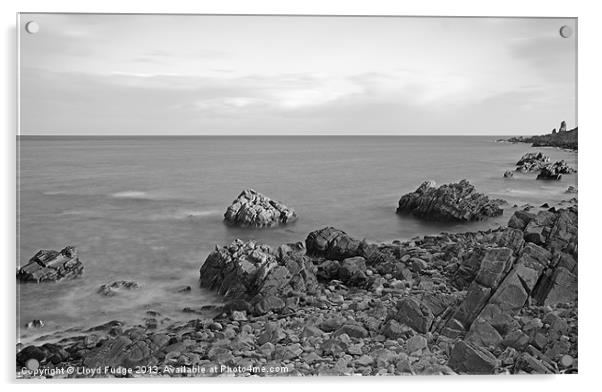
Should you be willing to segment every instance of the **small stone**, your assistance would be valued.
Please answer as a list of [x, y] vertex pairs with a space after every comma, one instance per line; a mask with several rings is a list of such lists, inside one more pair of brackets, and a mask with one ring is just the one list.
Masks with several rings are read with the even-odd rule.
[[574, 358], [572, 356], [568, 355], [563, 355], [560, 360], [559, 363], [561, 366], [561, 367], [566, 368], [570, 367], [574, 362]]
[[427, 339], [424, 337], [420, 335], [415, 335], [406, 342], [406, 346], [409, 353], [413, 353], [423, 349], [427, 347]]
[[361, 366], [367, 366], [371, 365], [374, 361], [374, 359], [372, 356], [368, 355], [363, 355], [355, 361], [355, 363]]

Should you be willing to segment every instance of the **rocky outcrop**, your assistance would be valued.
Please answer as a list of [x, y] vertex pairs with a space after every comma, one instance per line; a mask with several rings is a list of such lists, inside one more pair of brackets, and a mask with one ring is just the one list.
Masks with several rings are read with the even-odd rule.
[[54, 250], [41, 250], [32, 257], [27, 264], [21, 267], [17, 273], [17, 279], [22, 282], [36, 282], [36, 283], [76, 278], [83, 273], [83, 264], [79, 261], [77, 248], [68, 246], [59, 252]]
[[254, 227], [261, 228], [290, 223], [297, 219], [296, 212], [292, 209], [277, 201], [273, 200], [262, 194], [251, 189], [246, 189], [238, 196], [228, 208], [224, 216], [225, 221], [234, 225], [246, 227]]
[[437, 188], [434, 182], [427, 181], [420, 185], [416, 191], [404, 195], [399, 201], [397, 212], [399, 214], [409, 213], [418, 217], [431, 220], [468, 222], [501, 215], [504, 211], [500, 207], [505, 201], [497, 199], [492, 199], [481, 193], [476, 192], [475, 187], [465, 180], [459, 182], [441, 186]]
[[576, 172], [576, 170], [568, 165], [564, 160], [556, 162], [552, 164], [549, 164], [541, 168], [539, 175], [538, 174], [537, 179], [546, 180], [560, 180], [563, 174], [571, 174]]
[[286, 368], [285, 375], [351, 375], [576, 373], [578, 368], [577, 308], [577, 207], [568, 206], [515, 211], [506, 227], [467, 233], [445, 233], [378, 245], [359, 240], [336, 228], [328, 227], [310, 233], [304, 241], [274, 248], [254, 242], [236, 241], [211, 253], [201, 268], [201, 285], [227, 297], [225, 306], [203, 306], [212, 310], [211, 316], [167, 325], [152, 323], [127, 328], [117, 321], [89, 329], [84, 335], [61, 340], [55, 345], [28, 346], [17, 350], [18, 371], [30, 359], [36, 359], [43, 368], [59, 369], [68, 366], [105, 367], [156, 366], [161, 376], [181, 376], [176, 369], [195, 367], [205, 370], [197, 375], [275, 376], [284, 374], [254, 369], [273, 367]]
[[521, 142], [524, 143], [530, 143], [534, 147], [554, 147], [574, 150], [578, 150], [578, 128], [576, 127], [570, 130], [566, 130], [566, 124], [563, 120], [560, 125], [560, 129], [557, 133], [554, 129], [550, 134], [528, 137], [514, 137], [506, 140], [513, 143]]
[[310, 293], [315, 291], [317, 285], [316, 274], [316, 267], [304, 254], [304, 247], [296, 244], [283, 245], [277, 251], [266, 245], [259, 244], [254, 241], [244, 242], [236, 239], [231, 245], [217, 249], [208, 256], [200, 270], [200, 286], [208, 288], [229, 299], [240, 300], [247, 300], [257, 313], [265, 313], [274, 309], [281, 310], [286, 306], [286, 297], [294, 297], [300, 293]]
[[522, 156], [520, 160], [516, 164], [516, 171], [524, 173], [534, 172], [540, 170], [544, 167], [550, 162], [550, 158], [541, 152], [529, 152]]

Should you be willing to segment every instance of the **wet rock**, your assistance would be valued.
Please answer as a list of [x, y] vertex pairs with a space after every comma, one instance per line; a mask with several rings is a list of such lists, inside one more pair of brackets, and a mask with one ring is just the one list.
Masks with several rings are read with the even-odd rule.
[[37, 283], [67, 279], [72, 279], [80, 276], [83, 272], [83, 264], [79, 261], [77, 248], [68, 246], [59, 252], [54, 250], [41, 250], [37, 253], [23, 266], [17, 271], [17, 280], [24, 282], [33, 282]]
[[35, 329], [44, 327], [45, 324], [43, 320], [35, 319], [34, 320], [27, 322], [25, 326], [26, 326], [27, 329]]
[[504, 173], [504, 178], [512, 178], [514, 174], [515, 173], [511, 170], [506, 170]]
[[555, 162], [554, 164], [549, 164], [541, 168], [540, 172], [537, 177], [538, 180], [560, 180], [563, 174], [571, 174], [576, 172], [576, 170], [568, 166], [564, 160]]
[[294, 210], [277, 201], [273, 200], [262, 194], [251, 189], [246, 189], [238, 196], [228, 208], [224, 216], [225, 221], [231, 224], [239, 226], [248, 226], [261, 228], [290, 223], [296, 220], [297, 216]]
[[505, 201], [489, 199], [486, 195], [476, 192], [475, 187], [466, 180], [462, 180], [458, 183], [443, 185], [437, 189], [433, 181], [427, 181], [420, 185], [416, 191], [405, 195], [400, 199], [397, 214], [409, 213], [421, 218], [440, 221], [454, 221], [465, 222], [479, 220], [501, 215], [503, 211], [500, 207]]
[[565, 192], [566, 193], [572, 194], [576, 194], [578, 192], [577, 188], [573, 186], [569, 186]]
[[128, 290], [132, 290], [140, 288], [140, 286], [137, 282], [133, 281], [123, 280], [119, 280], [121, 281], [117, 281], [110, 283], [101, 285], [97, 292], [104, 296], [113, 296], [118, 295], [121, 291]]
[[526, 173], [540, 170], [544, 167], [550, 162], [550, 158], [541, 152], [529, 152], [524, 155], [516, 164], [517, 168], [515, 170], [524, 173]]

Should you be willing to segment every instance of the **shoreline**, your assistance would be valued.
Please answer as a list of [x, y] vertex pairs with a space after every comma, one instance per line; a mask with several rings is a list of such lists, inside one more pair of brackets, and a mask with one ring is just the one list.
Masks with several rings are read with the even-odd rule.
[[[318, 269], [318, 291], [316, 295], [303, 294], [283, 308], [271, 310], [262, 315], [212, 306], [205, 307], [206, 316], [159, 327], [151, 322], [143, 326], [127, 326], [118, 322], [111, 322], [50, 344], [39, 346], [18, 347], [17, 377], [100, 377], [252, 375], [443, 374], [482, 373], [491, 374], [525, 372], [543, 373], [577, 372], [576, 341], [573, 350], [569, 335], [569, 346], [559, 358], [550, 358], [539, 348], [547, 323], [537, 326], [547, 317], [559, 317], [571, 329], [577, 318], [562, 301], [554, 306], [527, 305], [517, 313], [529, 319], [518, 328], [527, 340], [520, 349], [504, 344], [505, 349], [492, 348], [469, 337], [476, 334], [472, 329], [463, 332], [463, 338], [449, 338], [441, 332], [467, 300], [470, 284], [455, 287], [461, 269], [469, 265], [469, 260], [452, 259], [463, 254], [455, 246], [470, 253], [474, 248], [505, 245], [498, 243], [511, 228], [503, 227], [483, 231], [429, 235], [406, 241], [372, 244], [379, 252], [392, 256], [376, 262], [366, 259], [365, 278], [359, 286], [352, 282], [344, 283], [339, 279], [326, 280], [319, 277], [323, 256], [306, 255]], [[408, 327], [414, 322], [391, 310], [408, 298], [420, 298], [426, 302], [432, 324], [426, 329]], [[37, 358], [44, 369], [65, 369], [65, 373], [35, 374], [24, 365], [30, 358]], [[477, 355], [480, 362], [476, 369], [471, 368], [459, 359]], [[568, 201], [559, 207], [564, 211], [576, 209], [576, 201]], [[281, 368], [286, 365], [287, 372], [264, 372], [262, 368]], [[88, 371], [77, 373], [76, 369], [104, 368], [109, 367], [93, 374]], [[203, 368], [212, 369], [226, 366], [230, 371], [192, 371]], [[513, 257], [515, 268], [520, 258], [519, 249]], [[493, 333], [478, 331], [480, 339]], [[575, 362], [567, 366], [568, 356]], [[551, 350], [556, 343], [545, 344]], [[456, 265], [456, 271], [452, 271], [450, 265]], [[445, 247], [454, 242], [451, 250]], [[70, 367], [75, 373], [67, 373]]]

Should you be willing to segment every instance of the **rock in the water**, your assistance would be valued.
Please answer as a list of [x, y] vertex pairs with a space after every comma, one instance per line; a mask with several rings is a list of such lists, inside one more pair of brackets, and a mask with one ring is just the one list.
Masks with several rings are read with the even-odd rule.
[[578, 192], [576, 187], [572, 186], [569, 186], [566, 191], [565, 193], [568, 193], [573, 194]]
[[31, 321], [30, 321], [26, 324], [26, 328], [29, 329], [40, 328], [44, 327], [45, 324], [43, 320], [35, 319]]
[[105, 296], [113, 296], [118, 295], [119, 292], [125, 290], [131, 290], [140, 288], [140, 286], [137, 282], [133, 281], [123, 280], [119, 280], [121, 281], [117, 281], [110, 283], [101, 285], [99, 289], [98, 288], [98, 293]]
[[55, 281], [63, 279], [69, 279], [77, 277], [83, 273], [83, 264], [79, 261], [77, 248], [68, 246], [59, 252], [52, 250], [41, 250], [32, 257], [27, 264], [21, 267], [17, 273], [17, 279], [22, 282], [35, 282], [37, 283], [49, 281]]
[[550, 158], [541, 152], [529, 152], [524, 155], [516, 164], [517, 168], [515, 170], [523, 173], [527, 173], [539, 170], [546, 166], [550, 162]]
[[497, 199], [491, 199], [486, 195], [476, 192], [475, 187], [466, 180], [461, 180], [460, 182], [436, 187], [434, 182], [427, 181], [420, 185], [416, 191], [405, 195], [399, 200], [397, 214], [410, 213], [421, 218], [442, 221], [458, 221], [465, 222], [479, 220], [500, 215], [504, 212], [500, 207], [505, 201]]
[[513, 177], [514, 173], [512, 170], [506, 170], [504, 173], [504, 177], [506, 178], [510, 178]]
[[224, 216], [225, 221], [233, 225], [249, 227], [268, 227], [283, 224], [291, 223], [297, 219], [296, 212], [292, 209], [277, 201], [273, 200], [266, 196], [252, 189], [245, 189], [228, 208]]
[[546, 180], [560, 180], [563, 174], [571, 174], [577, 171], [571, 167], [569, 167], [565, 161], [561, 160], [556, 162], [552, 164], [549, 164], [541, 168], [539, 175], [538, 174], [537, 179]]

